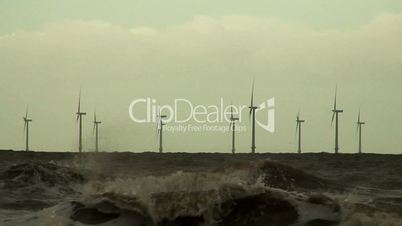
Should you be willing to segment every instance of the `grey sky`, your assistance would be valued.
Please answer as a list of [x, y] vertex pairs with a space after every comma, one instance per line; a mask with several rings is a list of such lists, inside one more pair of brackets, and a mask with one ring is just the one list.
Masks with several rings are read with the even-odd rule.
[[251, 2], [242, 0], [196, 0], [192, 1], [178, 0], [163, 1], [157, 0], [122, 0], [118, 1], [108, 0], [89, 0], [85, 1], [77, 0], [62, 1], [58, 0], [36, 0], [24, 1], [2, 0], [0, 4], [0, 13], [1, 17], [0, 26], [2, 33], [13, 32], [18, 29], [38, 30], [50, 22], [57, 22], [65, 20], [102, 20], [126, 27], [141, 26], [161, 26], [173, 25], [190, 20], [196, 15], [220, 16], [225, 15], [243, 15], [276, 17], [286, 20], [296, 21], [324, 29], [350, 27], [366, 23], [378, 15], [384, 13], [400, 13], [402, 9], [402, 2], [397, 0], [385, 0], [381, 1], [373, 0], [339, 0], [335, 1], [303, 0], [296, 1], [288, 0], [279, 1], [275, 0], [255, 0]]
[[[136, 98], [152, 96], [163, 104], [171, 103], [176, 98], [188, 98], [196, 104], [217, 104], [221, 97], [236, 104], [249, 104], [251, 80], [256, 77], [256, 98], [259, 103], [270, 97], [276, 97], [276, 132], [272, 134], [257, 130], [257, 151], [285, 152], [295, 151], [295, 116], [298, 110], [307, 121], [304, 125], [304, 151], [333, 151], [333, 129], [330, 124], [333, 95], [336, 83], [339, 88], [339, 105], [346, 111], [341, 116], [341, 152], [355, 152], [357, 148], [355, 124], [358, 108], [362, 108], [362, 118], [368, 123], [363, 127], [364, 150], [370, 152], [398, 153], [402, 152], [402, 107], [400, 99], [402, 95], [402, 1], [345, 1], [209, 1], [111, 1], [37, 1], [0, 1], [0, 126], [0, 148], [23, 149], [23, 114], [28, 103], [32, 117], [32, 148], [39, 150], [76, 150], [77, 142], [75, 115], [79, 88], [83, 88], [83, 109], [89, 114], [85, 119], [86, 150], [93, 150], [92, 115], [95, 107], [101, 120], [102, 148], [111, 151], [143, 151], [156, 150], [155, 124], [140, 125], [131, 122], [127, 113], [130, 102]], [[213, 151], [224, 152], [230, 150], [230, 135], [218, 133], [198, 133], [172, 134], [166, 133], [166, 151]], [[249, 152], [250, 133], [239, 133], [238, 147], [241, 152]], [[241, 124], [249, 126], [247, 116]]]

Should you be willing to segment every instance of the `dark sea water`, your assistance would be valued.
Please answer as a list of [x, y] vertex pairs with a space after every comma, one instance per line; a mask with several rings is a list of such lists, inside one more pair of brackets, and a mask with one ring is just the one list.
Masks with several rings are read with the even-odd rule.
[[335, 155], [322, 153], [298, 155], [294, 154], [240, 154], [234, 156], [230, 154], [194, 154], [174, 153], [168, 154], [146, 153], [137, 154], [129, 153], [60, 153], [0, 151], [0, 226], [81, 226], [85, 225], [114, 226], [167, 225], [171, 226], [198, 225], [297, 226], [402, 226], [402, 155], [350, 155], [345, 154]]

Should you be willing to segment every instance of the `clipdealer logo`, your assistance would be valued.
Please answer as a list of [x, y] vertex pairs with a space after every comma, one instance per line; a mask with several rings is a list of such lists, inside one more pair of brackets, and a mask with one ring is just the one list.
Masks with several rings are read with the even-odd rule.
[[[182, 132], [192, 131], [196, 132], [207, 131], [220, 131], [225, 132], [230, 130], [227, 125], [230, 121], [232, 116], [234, 115], [239, 118], [238, 122], [241, 123], [250, 116], [248, 116], [249, 107], [246, 105], [239, 105], [225, 104], [224, 98], [220, 98], [219, 105], [195, 105], [190, 100], [182, 98], [175, 99], [172, 105], [162, 105], [158, 104], [157, 100], [148, 96], [147, 98], [139, 98], [134, 100], [130, 103], [128, 111], [130, 119], [136, 123], [157, 123], [160, 119], [160, 115], [164, 114], [163, 122], [167, 125], [172, 124], [171, 127], [167, 126], [167, 131], [176, 131], [180, 130]], [[262, 115], [256, 121], [257, 125], [268, 132], [275, 133], [275, 98], [270, 98], [258, 105], [258, 108], [255, 114]], [[239, 126], [238, 131], [246, 131], [246, 126]], [[225, 126], [219, 125], [224, 123]]]

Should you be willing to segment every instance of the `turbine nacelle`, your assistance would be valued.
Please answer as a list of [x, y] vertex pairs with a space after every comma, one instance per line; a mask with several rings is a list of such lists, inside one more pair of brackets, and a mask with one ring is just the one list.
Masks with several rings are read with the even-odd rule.
[[23, 120], [26, 122], [32, 122], [32, 119], [29, 119], [28, 116], [28, 107], [27, 107], [25, 116], [23, 116]]
[[80, 89], [79, 96], [78, 105], [78, 109], [76, 115], [77, 113], [77, 120], [82, 116], [86, 115], [86, 114], [85, 112], [81, 112], [81, 91]]
[[258, 106], [254, 106], [254, 82], [255, 82], [253, 79], [252, 90], [251, 97], [250, 106], [248, 107], [250, 110], [249, 114], [251, 117], [252, 112], [259, 108]]
[[96, 111], [94, 114], [94, 119], [93, 123], [96, 124], [101, 124], [102, 122], [97, 120]]
[[233, 106], [231, 103], [230, 114], [230, 120], [232, 124], [234, 121], [238, 121], [240, 119], [238, 117], [234, 117], [233, 112], [233, 107], [231, 106]]
[[157, 130], [158, 128], [158, 134], [159, 132], [166, 123], [163, 122], [163, 119], [167, 118], [167, 115], [157, 115], [158, 121], [158, 126]]
[[366, 123], [362, 121], [360, 121], [361, 116], [360, 118], [361, 113], [360, 115], [360, 108], [359, 110], [357, 123], [358, 125], [362, 125]]
[[163, 122], [163, 119], [167, 118], [167, 115], [157, 115], [158, 121], [158, 123], [162, 125], [162, 124], [165, 125]]
[[301, 119], [300, 118], [300, 111], [297, 115], [296, 120], [297, 123], [302, 123], [306, 121]]
[[304, 123], [306, 121], [299, 118], [299, 114], [297, 115], [296, 124], [296, 134], [297, 132], [301, 126], [301, 123]]
[[335, 115], [337, 115], [339, 113], [343, 113], [343, 110], [339, 109], [337, 109], [337, 86], [335, 90], [335, 94], [333, 108], [332, 113], [333, 111], [332, 117], [331, 124], [333, 123]]
[[29, 119], [28, 116], [28, 107], [27, 107], [25, 116], [23, 116], [24, 124], [24, 131], [27, 131], [28, 133], [27, 128], [29, 123], [32, 122], [32, 119]]

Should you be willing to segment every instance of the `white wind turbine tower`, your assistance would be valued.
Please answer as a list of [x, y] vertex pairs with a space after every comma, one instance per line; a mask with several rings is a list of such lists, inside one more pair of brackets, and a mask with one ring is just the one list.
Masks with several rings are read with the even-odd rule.
[[343, 110], [339, 109], [337, 109], [337, 89], [336, 87], [335, 93], [334, 104], [332, 112], [333, 112], [331, 123], [331, 126], [335, 117], [335, 154], [338, 154], [339, 150], [339, 141], [338, 137], [339, 133], [338, 131], [339, 129], [338, 116], [339, 113], [343, 113]]
[[77, 116], [77, 122], [79, 122], [79, 151], [81, 154], [82, 150], [82, 116], [86, 115], [86, 113], [85, 112], [81, 112], [81, 92], [80, 90], [79, 97], [78, 106], [78, 110], [76, 114]]
[[99, 132], [98, 130], [99, 124], [103, 123], [102, 122], [97, 120], [96, 111], [95, 111], [94, 115], [94, 119], [93, 124], [94, 122], [93, 132], [95, 135], [95, 152], [99, 152], [99, 139], [97, 138], [99, 138], [98, 134], [99, 136]]
[[164, 121], [165, 117], [166, 118], [168, 117], [165, 115], [161, 115], [160, 109], [158, 107], [157, 122], [157, 131], [159, 135], [159, 152], [162, 153], [163, 153], [163, 126], [167, 125], [166, 124]]
[[27, 106], [25, 117], [23, 117], [24, 123], [25, 140], [26, 148], [25, 146], [25, 151], [29, 151], [29, 123], [32, 122], [32, 119], [29, 119], [28, 116], [28, 108]]
[[358, 147], [358, 153], [361, 154], [362, 152], [362, 125], [366, 124], [364, 123], [366, 122], [361, 121], [360, 116], [360, 108], [359, 110], [358, 117], [357, 126], [357, 130], [359, 138]]
[[301, 147], [302, 131], [302, 123], [306, 122], [304, 121], [306, 120], [301, 120], [300, 117], [300, 113], [298, 113], [297, 116], [296, 123], [297, 121], [296, 130], [296, 134], [298, 131], [298, 153], [301, 154], [302, 150], [301, 152]]
[[253, 79], [252, 89], [251, 100], [249, 108], [250, 109], [249, 113], [249, 117], [252, 117], [252, 136], [251, 153], [254, 154], [255, 152], [256, 147], [255, 140], [255, 125], [256, 119], [255, 115], [256, 111], [258, 108], [258, 106], [254, 106], [254, 81]]
[[233, 105], [231, 105], [231, 111], [230, 124], [230, 128], [232, 132], [232, 154], [235, 154], [235, 136], [236, 132], [235, 128], [236, 124], [236, 121], [240, 120], [239, 119], [238, 117], [234, 117], [233, 112]]

